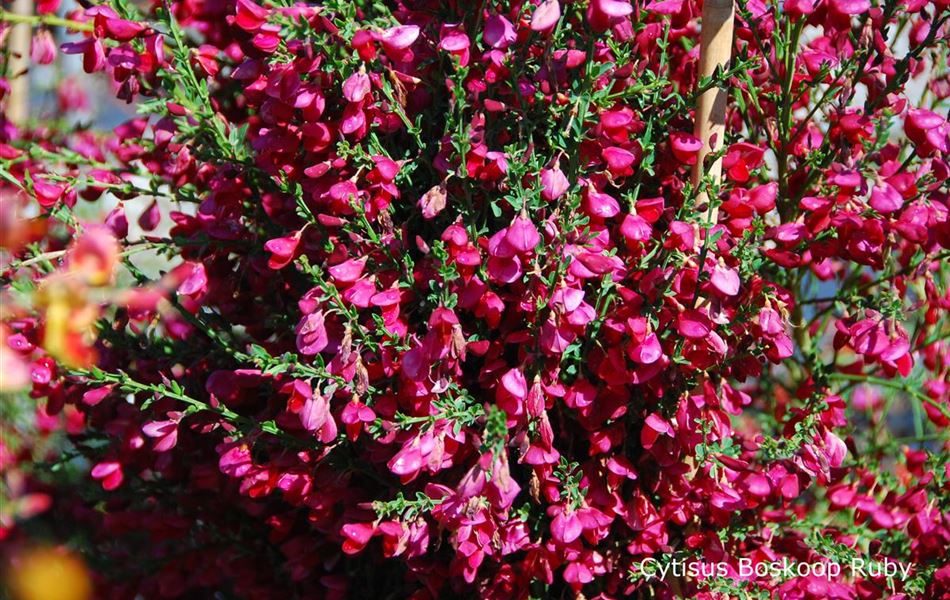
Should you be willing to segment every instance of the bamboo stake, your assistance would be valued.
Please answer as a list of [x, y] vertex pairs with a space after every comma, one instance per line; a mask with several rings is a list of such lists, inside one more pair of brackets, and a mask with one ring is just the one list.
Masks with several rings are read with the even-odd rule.
[[[31, 35], [32, 29], [28, 23], [13, 24], [8, 34], [6, 46], [8, 51], [7, 62], [7, 73], [10, 89], [7, 105], [6, 116], [10, 122], [18, 126], [24, 125], [29, 116], [29, 100], [30, 92], [28, 71], [30, 57]], [[21, 15], [32, 15], [32, 0], [14, 0], [10, 12]]]
[[[734, 19], [734, 0], [705, 0], [703, 5], [699, 72], [699, 77], [712, 77], [719, 66], [726, 67], [731, 59]], [[692, 183], [698, 185], [704, 174], [704, 165], [707, 155], [720, 150], [724, 142], [726, 107], [728, 95], [726, 90], [714, 87], [700, 95], [695, 112], [694, 134], [703, 143], [692, 171]], [[708, 222], [710, 226], [718, 221], [718, 207], [708, 205], [710, 199], [704, 191], [697, 195], [697, 206], [708, 210]], [[713, 162], [706, 172], [716, 184], [721, 180], [722, 158]], [[698, 384], [687, 395], [698, 395], [704, 392], [705, 374]], [[686, 463], [693, 472], [697, 467], [691, 457], [687, 457]], [[707, 300], [700, 298], [699, 307]]]
[[[719, 66], [726, 67], [731, 59], [735, 9], [733, 0], [705, 0], [702, 11], [701, 40], [699, 67], [699, 77], [712, 77]], [[704, 173], [703, 169], [706, 156], [719, 150], [723, 145], [725, 130], [726, 107], [728, 94], [726, 90], [714, 87], [701, 94], [696, 107], [694, 134], [702, 143], [692, 174], [693, 185], [698, 185]], [[721, 158], [713, 162], [706, 172], [717, 184], [721, 177], [722, 163]], [[706, 193], [702, 192], [697, 197], [697, 206], [705, 206], [709, 200]], [[715, 223], [718, 218], [718, 208], [713, 208], [710, 212], [710, 222]]]

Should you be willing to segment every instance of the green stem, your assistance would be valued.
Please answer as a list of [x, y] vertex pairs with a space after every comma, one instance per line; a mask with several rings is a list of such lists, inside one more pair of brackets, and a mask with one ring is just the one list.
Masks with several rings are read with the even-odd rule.
[[[943, 261], [950, 257], [950, 251], [944, 251], [931, 256], [926, 255], [918, 261], [913, 262], [895, 273], [883, 275], [869, 282], [861, 284], [852, 290], [848, 282], [841, 286], [844, 291], [834, 296], [802, 300], [799, 304], [818, 304], [827, 302], [832, 303], [850, 298], [854, 294], [859, 293], [881, 284], [887, 281], [893, 281], [896, 277], [909, 274], [926, 262]], [[812, 320], [822, 316], [833, 308], [833, 303], [829, 305], [816, 313]], [[861, 271], [857, 271], [854, 275], [860, 275]]]
[[777, 156], [778, 176], [778, 182], [779, 186], [777, 204], [784, 221], [788, 216], [788, 212], [792, 207], [788, 195], [788, 181], [789, 159], [788, 147], [792, 140], [791, 136], [792, 128], [792, 88], [795, 74], [800, 36], [805, 24], [804, 20], [799, 20], [791, 29], [788, 46], [784, 50], [784, 71], [782, 81], [782, 103], [778, 123], [777, 147], [773, 148]]
[[55, 27], [58, 26], [77, 31], [82, 31], [91, 32], [94, 28], [94, 24], [90, 22], [81, 22], [73, 20], [61, 18], [54, 15], [25, 15], [10, 12], [0, 9], [0, 22], [6, 22], [16, 24], [27, 24], [33, 27], [41, 25], [51, 26]]
[[845, 381], [870, 384], [901, 391], [922, 402], [925, 402], [938, 409], [945, 417], [950, 418], [950, 409], [940, 404], [924, 393], [914, 388], [906, 382], [899, 380], [886, 379], [874, 376], [861, 374], [859, 375], [835, 372], [828, 375], [828, 379], [833, 380]]
[[95, 368], [91, 370], [74, 370], [70, 374], [77, 377], [82, 377], [98, 383], [118, 385], [120, 389], [133, 393], [150, 393], [182, 402], [199, 411], [205, 411], [215, 413], [224, 419], [247, 430], [259, 429], [263, 431], [299, 445], [300, 440], [282, 430], [272, 421], [259, 422], [255, 420], [238, 414], [223, 405], [213, 406], [205, 402], [192, 397], [176, 389], [170, 389], [164, 385], [148, 384], [133, 379], [125, 372], [111, 373]]

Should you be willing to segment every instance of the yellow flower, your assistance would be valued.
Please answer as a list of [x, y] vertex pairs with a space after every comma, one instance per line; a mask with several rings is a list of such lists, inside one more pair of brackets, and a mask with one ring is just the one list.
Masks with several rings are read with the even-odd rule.
[[15, 558], [12, 562], [8, 580], [9, 586], [15, 600], [88, 600], [92, 595], [92, 582], [86, 567], [80, 559], [66, 550], [46, 547], [33, 549]]
[[45, 278], [37, 293], [36, 306], [44, 311], [44, 324], [43, 347], [51, 356], [63, 365], [74, 368], [86, 368], [95, 362], [95, 353], [92, 346], [95, 340], [94, 324], [99, 312], [98, 307], [89, 301], [85, 284], [68, 274], [57, 273]]

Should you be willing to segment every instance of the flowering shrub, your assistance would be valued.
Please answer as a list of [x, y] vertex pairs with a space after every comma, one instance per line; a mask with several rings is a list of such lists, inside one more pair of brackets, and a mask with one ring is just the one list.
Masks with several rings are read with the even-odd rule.
[[[34, 413], [5, 422], [0, 461], [6, 474], [1, 530], [10, 555], [36, 535], [71, 541], [90, 564], [100, 598], [238, 597], [242, 598], [533, 597], [949, 598], [950, 590], [950, 241], [949, 4], [944, 0], [739, 0], [732, 63], [711, 78], [697, 78], [699, 5], [686, 0], [478, 3], [251, 0], [107, 1], [68, 11], [58, 0], [44, 0], [31, 17], [1, 12], [6, 33], [16, 23], [33, 27], [32, 62], [45, 65], [72, 54], [139, 115], [108, 132], [73, 126], [63, 117], [84, 101], [69, 80], [59, 90], [60, 115], [0, 127], [3, 267], [2, 369], [7, 403]], [[720, 180], [689, 178], [703, 143], [692, 135], [695, 99], [716, 86], [730, 91]], [[741, 575], [738, 561], [844, 562], [857, 555], [909, 565], [911, 575]], [[654, 578], [639, 568], [645, 558], [729, 564], [728, 572]]]

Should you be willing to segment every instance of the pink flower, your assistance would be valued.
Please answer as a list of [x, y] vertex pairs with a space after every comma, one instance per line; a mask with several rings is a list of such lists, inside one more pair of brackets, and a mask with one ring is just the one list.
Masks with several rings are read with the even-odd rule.
[[523, 373], [517, 369], [510, 369], [501, 377], [501, 384], [496, 390], [496, 401], [498, 405], [510, 418], [515, 419], [526, 413], [524, 403], [528, 396], [528, 388], [526, 380]]
[[124, 207], [120, 204], [110, 211], [104, 220], [104, 222], [111, 230], [116, 238], [125, 238], [128, 234], [128, 221], [125, 212]]
[[383, 31], [378, 34], [378, 39], [382, 43], [385, 53], [396, 60], [403, 60], [408, 58], [411, 54], [410, 48], [420, 35], [420, 28], [415, 25], [400, 25]]
[[934, 112], [926, 109], [910, 109], [905, 120], [904, 130], [909, 139], [917, 146], [917, 151], [923, 156], [928, 156], [935, 153], [945, 153], [950, 152], [950, 124], [945, 118]]
[[362, 274], [367, 262], [367, 257], [363, 257], [356, 259], [351, 259], [330, 267], [328, 269], [329, 274], [337, 281], [343, 283], [351, 283], [357, 280]]
[[362, 102], [365, 97], [371, 92], [371, 82], [369, 76], [364, 72], [357, 72], [349, 76], [343, 84], [343, 92], [344, 96], [349, 102], [356, 103]]
[[208, 288], [208, 280], [204, 264], [202, 263], [192, 263], [190, 272], [178, 288], [179, 293], [186, 296], [198, 296], [207, 292]]
[[614, 146], [605, 148], [602, 152], [604, 159], [607, 163], [608, 169], [612, 176], [617, 177], [629, 175], [633, 173], [632, 166], [637, 160], [637, 156], [628, 150]]
[[56, 13], [60, 6], [61, 0], [37, 0], [36, 7], [37, 14], [44, 15]]
[[555, 507], [555, 515], [551, 522], [550, 527], [551, 534], [554, 539], [563, 544], [569, 544], [578, 538], [583, 531], [583, 526], [577, 512], [561, 507]]
[[544, 200], [551, 202], [561, 197], [569, 188], [570, 184], [567, 178], [556, 163], [553, 167], [542, 169], [540, 179], [542, 188], [541, 195]]
[[903, 205], [903, 198], [897, 190], [888, 182], [882, 181], [872, 189], [869, 204], [873, 208], [880, 213], [887, 214], [901, 209]]
[[145, 231], [152, 231], [157, 228], [160, 221], [161, 216], [157, 200], [153, 200], [141, 214], [138, 220], [139, 227]]
[[298, 230], [294, 235], [270, 240], [265, 243], [264, 247], [271, 255], [268, 261], [268, 266], [272, 269], [278, 270], [285, 267], [295, 260], [300, 240], [300, 233]]
[[326, 399], [319, 395], [315, 395], [311, 393], [304, 401], [299, 413], [301, 423], [306, 430], [310, 432], [315, 432], [321, 429], [330, 417], [329, 408], [329, 404]]
[[45, 29], [40, 29], [34, 35], [32, 39], [31, 50], [31, 57], [34, 62], [43, 65], [51, 64], [56, 59], [56, 44], [49, 30]]
[[95, 479], [100, 480], [104, 490], [109, 491], [115, 490], [122, 484], [124, 477], [121, 464], [116, 461], [105, 461], [95, 464], [91, 471], [91, 476]]
[[56, 184], [48, 182], [43, 179], [36, 178], [33, 182], [33, 190], [39, 204], [45, 208], [52, 207], [56, 202], [62, 198], [66, 190], [65, 184]]
[[537, 7], [532, 15], [530, 26], [532, 30], [546, 33], [552, 30], [556, 25], [561, 15], [560, 5], [558, 0], [543, 0]]
[[644, 242], [650, 239], [652, 234], [652, 228], [649, 222], [639, 215], [635, 214], [627, 214], [621, 225], [621, 234], [628, 240], [634, 242]]
[[624, 0], [591, 0], [587, 9], [587, 19], [594, 31], [601, 32], [606, 30], [620, 22], [633, 12], [633, 8], [630, 3]]
[[85, 392], [82, 397], [82, 402], [89, 406], [96, 406], [101, 402], [112, 392], [113, 386], [105, 386], [91, 389]]
[[764, 149], [756, 145], [745, 142], [740, 142], [730, 146], [723, 159], [723, 169], [730, 179], [739, 182], [747, 182], [750, 176], [750, 171], [761, 166], [764, 159]]
[[380, 40], [388, 47], [395, 49], [404, 49], [411, 45], [418, 38], [420, 31], [419, 27], [414, 25], [401, 25], [388, 29], [380, 34]]
[[597, 10], [610, 17], [617, 18], [625, 17], [633, 12], [633, 8], [628, 1], [620, 0], [594, 0], [593, 4]]
[[643, 427], [641, 431], [641, 445], [646, 449], [650, 450], [661, 436], [673, 436], [673, 429], [670, 424], [656, 413], [651, 413], [646, 419]]
[[756, 186], [749, 190], [749, 203], [753, 208], [757, 214], [762, 215], [770, 211], [775, 208], [775, 202], [777, 197], [778, 187], [777, 183], [772, 182], [770, 183]]
[[387, 465], [392, 473], [399, 475], [403, 482], [407, 482], [413, 479], [418, 475], [422, 465], [422, 454], [418, 446], [408, 444], [389, 461]]
[[664, 243], [664, 247], [673, 248], [688, 252], [693, 250], [696, 244], [696, 232], [695, 228], [692, 224], [680, 221], [672, 221], [669, 227], [669, 236]]
[[783, 10], [792, 15], [801, 16], [808, 15], [814, 12], [818, 3], [818, 0], [784, 0], [783, 5]]
[[870, 0], [830, 0], [830, 7], [836, 12], [845, 15], [857, 15], [869, 10], [871, 6]]
[[279, 46], [281, 39], [280, 35], [281, 29], [280, 25], [269, 23], [264, 23], [257, 31], [252, 40], [253, 45], [260, 50], [268, 54], [273, 53]]
[[346, 523], [341, 529], [340, 533], [345, 539], [342, 546], [343, 551], [347, 554], [355, 554], [363, 550], [373, 536], [376, 528], [370, 523]]
[[106, 37], [121, 42], [127, 42], [137, 37], [147, 29], [143, 23], [121, 19], [111, 8], [104, 6], [97, 6], [88, 10], [87, 14], [94, 17], [95, 30], [97, 37]]
[[240, 28], [250, 32], [255, 32], [266, 22], [270, 13], [268, 10], [255, 3], [250, 0], [236, 0], [236, 13], [234, 21]]
[[371, 305], [371, 301], [378, 291], [375, 284], [371, 278], [364, 277], [356, 281], [342, 293], [342, 298], [347, 302], [361, 308], [366, 308]]
[[658, 361], [663, 355], [663, 350], [655, 333], [650, 333], [641, 343], [634, 347], [630, 354], [632, 360], [645, 365], [652, 364]]
[[[369, 577], [395, 584], [394, 595], [483, 597], [673, 595], [669, 582], [626, 577], [641, 558], [672, 553], [693, 555], [701, 562], [807, 560], [802, 540], [820, 533], [831, 544], [865, 548], [904, 562], [935, 563], [916, 591], [929, 598], [950, 585], [950, 569], [933, 562], [948, 550], [948, 519], [938, 493], [950, 467], [932, 469], [950, 413], [944, 250], [950, 248], [950, 124], [944, 110], [950, 82], [933, 64], [947, 31], [935, 29], [950, 0], [909, 0], [894, 13], [864, 0], [750, 2], [736, 24], [738, 58], [760, 65], [730, 82], [719, 220], [708, 229], [693, 208], [691, 174], [704, 149], [692, 132], [702, 5], [675, 0], [496, 3], [393, 3], [393, 11], [268, 0], [173, 1], [138, 20], [104, 2], [69, 13], [71, 40], [62, 46], [135, 114], [109, 131], [82, 127], [93, 107], [70, 76], [54, 92], [56, 107], [0, 129], [0, 237], [4, 308], [0, 331], [0, 383], [31, 399], [0, 445], [0, 464], [10, 501], [0, 538], [21, 539], [26, 516], [52, 499], [108, 545], [117, 573], [133, 563], [143, 538], [158, 569], [147, 577], [97, 580], [101, 597], [197, 597], [230, 586], [252, 597], [351, 597]], [[34, 480], [48, 438], [75, 442], [92, 463], [91, 481], [120, 493], [77, 495], [62, 478]], [[802, 576], [779, 582], [757, 578], [757, 593], [799, 599], [874, 596], [882, 582]], [[923, 440], [901, 439], [887, 408], [890, 391], [913, 403]], [[124, 254], [153, 247], [172, 262], [151, 281], [127, 277], [145, 256]], [[56, 59], [50, 24], [37, 23], [31, 50], [34, 65]], [[928, 92], [920, 108], [910, 107], [902, 69]], [[703, 600], [705, 585], [686, 577], [677, 590]], [[870, 446], [875, 470], [847, 456]], [[59, 0], [41, 0], [33, 12], [58, 15]], [[874, 546], [874, 532], [898, 535], [903, 543]], [[0, 97], [8, 97], [17, 81], [0, 79]], [[904, 19], [907, 40], [888, 36]], [[859, 103], [849, 82], [860, 70]], [[180, 556], [181, 539], [201, 546]]]
[[505, 235], [505, 242], [516, 252], [520, 254], [526, 254], [532, 252], [536, 246], [540, 243], [540, 236], [536, 228], [530, 219], [523, 214], [515, 218], [509, 226]]
[[98, 38], [87, 38], [78, 42], [71, 42], [62, 44], [61, 48], [65, 54], [83, 54], [83, 68], [86, 73], [92, 73], [103, 70], [106, 65], [106, 57], [104, 48], [101, 42]]
[[663, 15], [673, 15], [677, 14], [682, 10], [683, 0], [653, 0], [648, 4], [646, 5], [645, 9], [652, 12]]
[[599, 192], [591, 187], [586, 190], [583, 206], [584, 212], [599, 219], [609, 219], [620, 213], [620, 206], [616, 199], [608, 194]]
[[250, 471], [253, 465], [251, 459], [249, 447], [243, 443], [234, 443], [226, 446], [226, 450], [220, 455], [218, 465], [221, 472], [234, 478], [238, 478], [242, 477]]
[[716, 265], [713, 270], [710, 279], [711, 286], [724, 296], [736, 296], [739, 292], [741, 283], [738, 272], [734, 269], [725, 267], [721, 265]]
[[154, 446], [155, 452], [167, 452], [176, 446], [178, 439], [178, 427], [181, 416], [181, 413], [168, 413], [173, 418], [162, 421], [151, 421], [142, 426], [142, 430], [145, 435], [157, 440]]
[[438, 185], [429, 189], [419, 200], [419, 205], [422, 211], [422, 214], [425, 219], [431, 219], [438, 215], [441, 211], [445, 209], [447, 202], [447, 193], [444, 186]]
[[441, 39], [439, 44], [439, 48], [452, 54], [458, 57], [460, 66], [466, 66], [469, 61], [469, 56], [470, 41], [467, 35], [460, 29], [456, 26], [446, 25], [442, 27]]
[[707, 316], [697, 310], [687, 310], [680, 314], [677, 323], [678, 332], [685, 337], [693, 339], [698, 339], [706, 337], [711, 332], [711, 322]]
[[346, 425], [347, 434], [350, 439], [355, 441], [358, 437], [365, 424], [372, 423], [376, 417], [375, 411], [358, 400], [354, 399], [345, 406], [341, 414], [341, 421]]
[[698, 153], [702, 148], [702, 143], [699, 139], [692, 135], [683, 133], [673, 133], [671, 136], [671, 149], [675, 158], [681, 162], [688, 165], [692, 165], [696, 163]]
[[503, 50], [514, 44], [517, 39], [517, 33], [511, 22], [502, 15], [496, 14], [489, 17], [486, 21], [483, 36], [484, 41], [492, 48]]
[[312, 356], [318, 354], [326, 348], [329, 342], [325, 326], [323, 311], [316, 311], [303, 317], [297, 326], [295, 332], [297, 336], [296, 341], [297, 347], [300, 352], [305, 355]]

